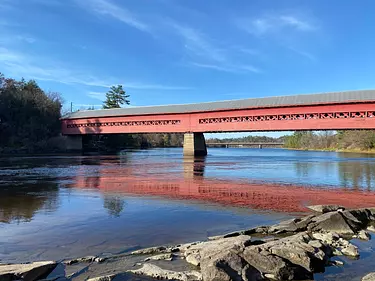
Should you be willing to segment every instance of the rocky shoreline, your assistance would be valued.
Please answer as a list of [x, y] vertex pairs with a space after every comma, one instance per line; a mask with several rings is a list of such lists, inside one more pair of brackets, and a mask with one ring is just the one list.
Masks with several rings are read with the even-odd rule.
[[[314, 274], [324, 272], [327, 266], [343, 266], [342, 262], [331, 258], [338, 256], [345, 256], [355, 259], [360, 259], [358, 248], [350, 242], [353, 238], [368, 241], [371, 237], [370, 232], [375, 232], [375, 207], [371, 208], [348, 210], [341, 206], [321, 205], [309, 207], [314, 213], [302, 218], [288, 220], [275, 225], [258, 227], [219, 236], [211, 237], [206, 241], [166, 247], [162, 246], [138, 250], [127, 254], [109, 256], [87, 257], [59, 262], [40, 262], [20, 265], [0, 264], [0, 281], [23, 280], [27, 281], [46, 280], [50, 281], [81, 280], [99, 281], [142, 280], [151, 280], [160, 279], [190, 281], [216, 281], [243, 280], [247, 281], [270, 280], [314, 280]], [[362, 280], [367, 281], [375, 280], [375, 273], [364, 272]]]

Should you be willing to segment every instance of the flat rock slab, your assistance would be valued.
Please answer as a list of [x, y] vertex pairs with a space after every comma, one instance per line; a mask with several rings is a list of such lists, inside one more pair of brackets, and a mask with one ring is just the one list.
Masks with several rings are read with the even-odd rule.
[[182, 246], [180, 251], [185, 255], [186, 261], [196, 266], [200, 265], [201, 259], [207, 256], [211, 256], [219, 254], [224, 251], [236, 248], [243, 248], [251, 244], [251, 237], [246, 235], [239, 235], [239, 236], [227, 238], [198, 243], [192, 245]]
[[141, 269], [131, 270], [129, 272], [139, 275], [143, 275], [148, 276], [159, 279], [175, 280], [188, 281], [198, 281], [203, 280], [202, 277], [201, 273], [196, 271], [188, 271], [180, 272], [163, 269], [153, 264], [144, 264]]
[[49, 275], [48, 274], [54, 270], [57, 265], [57, 263], [53, 261], [47, 261], [45, 262], [37, 262], [26, 264], [16, 264], [0, 265], [0, 281], [23, 280], [28, 281], [32, 281], [44, 278]]

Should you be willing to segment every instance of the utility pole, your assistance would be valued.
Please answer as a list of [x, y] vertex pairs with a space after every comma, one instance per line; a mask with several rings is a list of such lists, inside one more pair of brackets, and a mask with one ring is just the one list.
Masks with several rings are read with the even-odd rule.
[[71, 114], [73, 111], [73, 102], [71, 102]]

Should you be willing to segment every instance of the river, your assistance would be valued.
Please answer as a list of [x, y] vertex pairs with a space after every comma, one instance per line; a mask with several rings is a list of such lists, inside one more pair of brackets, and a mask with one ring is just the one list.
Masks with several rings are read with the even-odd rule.
[[[175, 244], [205, 239], [210, 236], [259, 225], [270, 224], [292, 217], [305, 215], [308, 211], [305, 206], [313, 204], [340, 204], [349, 207], [375, 206], [375, 156], [370, 154], [300, 151], [279, 149], [211, 148], [205, 158], [183, 158], [181, 148], [127, 151], [118, 156], [86, 156], [26, 157], [0, 158], [0, 262], [24, 262], [38, 260], [54, 260], [106, 253], [124, 253], [137, 248], [166, 244]], [[347, 274], [354, 272], [350, 267], [341, 272]], [[336, 271], [328, 270], [328, 274], [339, 275]], [[369, 249], [364, 256], [371, 256]]]

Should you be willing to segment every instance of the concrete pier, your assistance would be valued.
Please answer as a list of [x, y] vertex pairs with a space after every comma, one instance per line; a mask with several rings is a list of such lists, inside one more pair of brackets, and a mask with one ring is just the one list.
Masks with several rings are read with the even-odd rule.
[[184, 136], [184, 143], [183, 148], [184, 156], [206, 156], [207, 154], [207, 149], [205, 139], [203, 133], [185, 133]]

